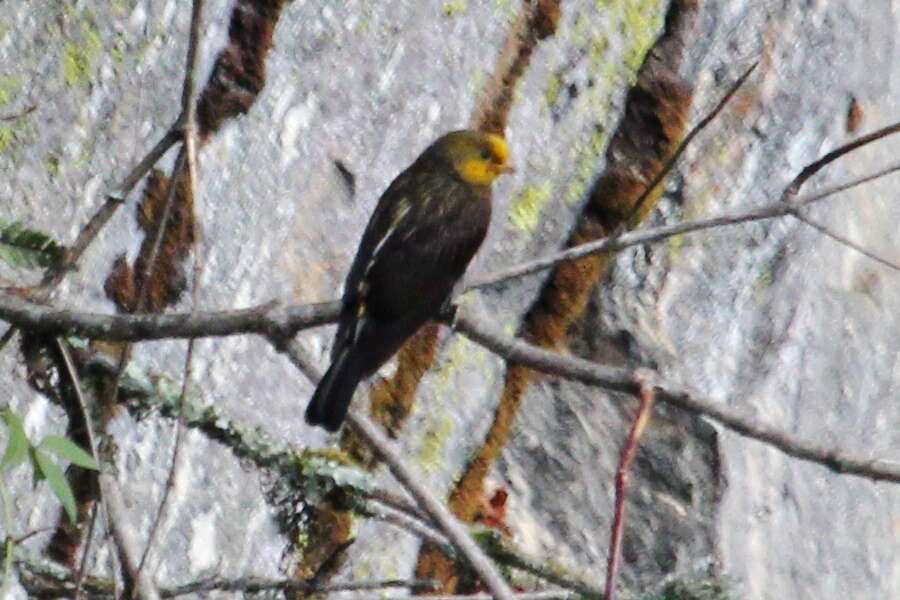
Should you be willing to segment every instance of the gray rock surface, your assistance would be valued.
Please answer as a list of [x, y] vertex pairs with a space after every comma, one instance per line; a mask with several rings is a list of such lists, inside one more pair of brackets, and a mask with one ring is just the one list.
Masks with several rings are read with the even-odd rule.
[[[278, 26], [265, 89], [249, 114], [226, 127], [201, 153], [205, 273], [200, 301], [202, 308], [234, 308], [276, 298], [307, 302], [334, 298], [377, 194], [440, 132], [466, 125], [518, 2], [386, 2], [305, 0], [288, 5]], [[823, 441], [866, 456], [898, 461], [898, 297], [890, 292], [898, 274], [788, 218], [708, 232], [622, 253], [571, 338], [571, 352], [601, 360], [626, 330], [636, 356], [726, 404], [747, 409], [804, 439]], [[667, 575], [703, 574], [709, 564], [734, 580], [738, 598], [892, 598], [900, 594], [900, 489], [856, 478], [840, 477], [685, 415], [660, 409], [637, 461], [625, 549], [625, 584], [644, 590]], [[168, 0], [83, 1], [68, 4], [0, 2], [0, 117], [37, 106], [26, 118], [0, 122], [0, 218], [13, 216], [69, 242], [109, 189], [155, 143], [178, 113], [189, 5]], [[696, 142], [679, 166], [652, 223], [673, 222], [771, 202], [805, 163], [847, 140], [845, 119], [852, 96], [864, 107], [863, 132], [897, 119], [900, 90], [891, 69], [900, 57], [894, 41], [900, 6], [887, 0], [778, 1], [704, 0], [687, 68], [698, 82], [693, 119], [699, 119], [752, 60], [762, 64], [734, 104]], [[473, 272], [489, 271], [560, 247], [573, 223], [616, 124], [640, 57], [661, 27], [665, 1], [566, 1], [559, 33], [539, 47], [519, 91], [507, 132], [520, 170], [496, 188], [495, 223]], [[546, 378], [528, 392], [513, 439], [492, 474], [492, 483], [510, 490], [509, 523], [520, 547], [601, 580], [605, 565], [615, 463], [635, 403], [609, 402], [602, 391]], [[240, 464], [225, 447], [192, 433], [164, 545], [160, 580], [172, 584], [207, 575], [278, 575], [286, 542], [279, 536], [258, 475]], [[415, 412], [400, 441], [408, 458], [437, 492], [448, 489], [485, 432], [502, 383], [503, 362], [459, 336], [446, 336], [437, 367], [426, 375]], [[199, 341], [194, 375], [203, 398], [237, 421], [263, 427], [277, 440], [315, 447], [334, 441], [302, 424], [302, 410], [312, 387], [260, 338]], [[172, 423], [123, 417], [115, 426], [123, 486], [143, 536], [167, 475]], [[891, 179], [843, 195], [810, 211], [821, 222], [894, 260], [900, 259]], [[110, 312], [101, 282], [118, 252], [136, 253], [135, 193], [56, 294], [57, 304]], [[342, 578], [407, 577], [414, 566], [418, 541], [385, 525], [364, 523]], [[35, 438], [64, 430], [61, 412], [27, 388], [18, 356], [9, 347], [0, 356], [0, 386]], [[465, 309], [485, 312], [512, 332], [540, 289], [541, 277], [463, 298]], [[44, 486], [33, 489], [18, 470], [12, 483], [19, 534], [54, 523], [57, 506]], [[888, 164], [899, 142], [888, 140], [850, 155], [809, 183], [809, 189]], [[202, 48], [201, 83], [225, 38], [230, 2], [208, 1]], [[180, 377], [185, 343], [142, 344], [135, 360], [144, 368]], [[323, 327], [301, 338], [324, 364], [332, 329]], [[333, 163], [340, 159], [356, 176], [356, 194], [350, 195]], [[0, 278], [31, 282], [35, 276], [0, 268]], [[96, 555], [94, 569], [106, 569], [107, 549]]]

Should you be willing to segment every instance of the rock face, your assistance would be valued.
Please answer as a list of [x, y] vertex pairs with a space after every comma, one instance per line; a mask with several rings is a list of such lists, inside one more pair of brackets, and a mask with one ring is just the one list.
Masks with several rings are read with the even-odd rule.
[[[201, 192], [197, 202], [205, 264], [199, 303], [203, 309], [241, 307], [275, 298], [310, 303], [335, 298], [369, 212], [386, 184], [440, 133], [467, 124], [519, 4], [515, 2], [334, 2], [308, 0], [285, 7], [268, 60], [267, 82], [253, 108], [213, 137], [201, 154]], [[886, 461], [899, 460], [897, 375], [900, 299], [889, 291], [898, 273], [789, 218], [705, 232], [621, 252], [593, 295], [588, 311], [569, 331], [568, 351], [591, 360], [652, 364], [670, 380], [689, 383], [707, 396], [750, 411], [794, 435]], [[660, 406], [641, 446], [632, 482], [622, 584], [639, 593], [652, 589], [663, 577], [719, 573], [733, 579], [735, 598], [890, 598], [900, 593], [900, 490], [795, 460], [689, 415]], [[694, 82], [692, 122], [699, 120], [754, 60], [760, 67], [719, 118], [697, 138], [672, 175], [650, 223], [678, 222], [773, 202], [801, 168], [834, 146], [895, 120], [900, 94], [890, 68], [900, 56], [894, 45], [897, 9], [885, 0], [790, 3], [746, 0], [698, 0], [681, 74]], [[35, 8], [27, 3], [0, 3], [0, 116], [21, 115], [0, 123], [0, 218], [18, 218], [68, 244], [113, 187], [177, 117], [190, 12], [186, 2], [126, 0]], [[485, 273], [556, 249], [564, 244], [605, 161], [606, 145], [620, 123], [627, 91], [663, 27], [669, 4], [661, 0], [566, 0], [557, 33], [538, 46], [518, 90], [506, 132], [520, 170], [495, 188], [495, 222], [472, 272]], [[510, 443], [490, 471], [489, 487], [509, 490], [507, 522], [522, 550], [599, 582], [604, 573], [616, 462], [636, 403], [581, 385], [544, 377], [527, 390]], [[161, 563], [159, 580], [170, 585], [210, 574], [276, 576], [290, 561], [262, 489], [268, 483], [219, 444], [192, 431], [160, 556], [188, 557]], [[397, 441], [433, 490], [445, 495], [483, 440], [506, 372], [503, 361], [460, 336], [443, 333], [437, 361], [418, 387], [416, 408]], [[199, 400], [214, 405], [235, 422], [262, 427], [275, 439], [299, 446], [322, 447], [335, 441], [303, 425], [302, 410], [313, 387], [262, 340], [251, 337], [198, 341], [194, 368]], [[136, 528], [145, 535], [165, 482], [173, 434], [171, 422], [151, 416], [139, 422], [123, 414], [110, 428], [119, 445], [118, 466]], [[885, 257], [900, 261], [891, 181], [885, 178], [809, 209], [814, 220]], [[132, 196], [54, 297], [56, 304], [111, 312], [102, 284], [116, 256], [139, 247]], [[416, 562], [418, 540], [383, 523], [361, 523], [340, 578], [408, 577]], [[66, 429], [61, 411], [26, 387], [20, 357], [9, 346], [0, 357], [4, 391], [34, 439]], [[544, 276], [534, 276], [462, 298], [463, 308], [488, 315], [513, 332], [540, 292]], [[47, 490], [19, 478], [12, 484], [18, 534], [56, 523], [57, 506]], [[808, 183], [806, 191], [887, 165], [900, 142], [889, 139], [851, 154]], [[199, 83], [204, 82], [226, 37], [230, 2], [207, 2]], [[139, 345], [134, 361], [143, 370], [181, 378], [183, 342]], [[323, 364], [333, 330], [323, 327], [300, 336]], [[32, 284], [36, 276], [0, 266], [2, 279]], [[107, 568], [109, 547], [102, 547], [93, 560], [97, 573]], [[40, 534], [28, 542], [39, 550], [48, 538]]]

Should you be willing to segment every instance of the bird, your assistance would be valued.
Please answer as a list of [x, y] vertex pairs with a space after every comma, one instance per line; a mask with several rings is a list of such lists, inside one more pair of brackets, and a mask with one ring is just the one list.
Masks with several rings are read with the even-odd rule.
[[345, 419], [355, 391], [362, 380], [372, 375], [399, 350], [402, 344], [430, 320], [436, 318], [451, 299], [453, 290], [486, 237], [491, 218], [491, 185], [499, 176], [513, 171], [508, 143], [501, 135], [470, 130], [458, 130], [444, 134], [423, 151], [417, 159], [394, 179], [381, 196], [368, 222], [345, 280], [338, 325], [330, 355], [331, 363], [312, 396], [305, 414], [306, 423], [336, 432]]

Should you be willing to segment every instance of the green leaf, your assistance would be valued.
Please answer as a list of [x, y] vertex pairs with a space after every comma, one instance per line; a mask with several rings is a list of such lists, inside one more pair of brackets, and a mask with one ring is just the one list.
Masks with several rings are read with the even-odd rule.
[[11, 409], [7, 408], [3, 412], [2, 416], [6, 423], [9, 436], [9, 440], [3, 456], [0, 460], [0, 470], [11, 470], [26, 460], [29, 444], [22, 421]]
[[73, 493], [62, 469], [46, 454], [38, 449], [34, 449], [33, 456], [38, 467], [38, 470], [41, 475], [48, 483], [53, 492], [61, 502], [72, 523], [76, 523], [76, 503]]
[[94, 470], [100, 470], [99, 463], [89, 454], [70, 439], [60, 436], [46, 436], [39, 444], [39, 448], [53, 453], [69, 462], [84, 468]]
[[10, 221], [0, 218], [0, 260], [16, 268], [45, 268], [56, 264], [62, 259], [64, 252], [64, 247], [47, 234], [37, 230], [27, 228], [19, 221]]

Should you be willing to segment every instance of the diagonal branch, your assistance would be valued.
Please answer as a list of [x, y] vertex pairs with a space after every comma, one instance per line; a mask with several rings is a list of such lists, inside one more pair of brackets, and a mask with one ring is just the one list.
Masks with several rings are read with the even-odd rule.
[[875, 131], [834, 149], [808, 165], [796, 176], [785, 189], [782, 196], [782, 201], [793, 201], [793, 197], [797, 195], [801, 187], [812, 177], [828, 165], [840, 158], [862, 147], [894, 134], [900, 132], [900, 121]]
[[688, 147], [699, 133], [712, 123], [743, 85], [758, 65], [758, 61], [752, 64], [738, 79], [714, 108], [696, 124], [682, 140], [660, 170], [656, 174], [635, 202], [634, 207], [625, 222], [631, 222], [635, 216], [641, 213], [644, 204], [656, 188], [669, 174]]
[[805, 215], [799, 213], [794, 215], [797, 219], [816, 230], [823, 235], [846, 247], [850, 248], [876, 262], [893, 270], [900, 271], [900, 264], [885, 258], [866, 248], [860, 244], [839, 233], [835, 232], [818, 222]]
[[[139, 554], [133, 528], [126, 525], [127, 511], [121, 490], [115, 477], [102, 469], [98, 476], [98, 481], [101, 491], [101, 498], [116, 545], [119, 547], [126, 569], [134, 582], [137, 589], [144, 600], [154, 600], [159, 598], [159, 592], [151, 579], [147, 575], [142, 576], [135, 559]], [[97, 459], [97, 447], [79, 377], [64, 343], [58, 337], [57, 342], [61, 350], [80, 408], [84, 414], [92, 455]], [[82, 577], [80, 573], [75, 592], [76, 598], [82, 584]]]
[[641, 393], [636, 380], [646, 381], [656, 387], [656, 400], [705, 417], [743, 436], [758, 440], [795, 458], [821, 465], [836, 473], [856, 476], [876, 481], [900, 483], [900, 464], [858, 457], [825, 445], [796, 439], [784, 431], [727, 407], [725, 402], [709, 400], [688, 389], [653, 380], [652, 373], [646, 370], [634, 371], [597, 364], [584, 359], [559, 355], [497, 332], [485, 323], [470, 316], [457, 314], [454, 328], [473, 341], [512, 362], [524, 365], [544, 373], [632, 395]]
[[[512, 600], [513, 593], [494, 565], [471, 537], [466, 529], [450, 512], [419, 480], [401, 458], [394, 446], [374, 423], [362, 413], [350, 411], [346, 420], [389, 468], [392, 474], [436, 523], [441, 530], [467, 559], [495, 598], [502, 600]], [[321, 377], [297, 341], [273, 340], [273, 345], [285, 352], [299, 370], [316, 383]]]
[[615, 236], [603, 238], [513, 266], [468, 283], [466, 290], [488, 287], [548, 269], [561, 262], [574, 260], [599, 253], [617, 251], [631, 246], [655, 243], [674, 236], [705, 230], [776, 218], [797, 214], [800, 208], [813, 204], [836, 194], [878, 179], [900, 170], [900, 161], [865, 176], [851, 179], [839, 184], [827, 187], [813, 194], [797, 197], [790, 203], [776, 202], [753, 209], [727, 213], [717, 217], [668, 225], [625, 233]]

